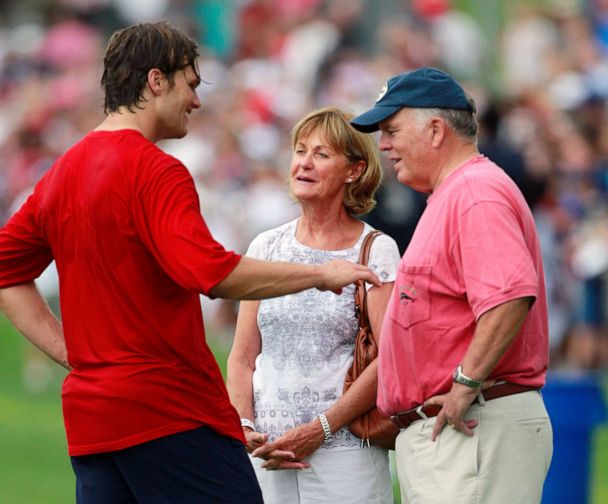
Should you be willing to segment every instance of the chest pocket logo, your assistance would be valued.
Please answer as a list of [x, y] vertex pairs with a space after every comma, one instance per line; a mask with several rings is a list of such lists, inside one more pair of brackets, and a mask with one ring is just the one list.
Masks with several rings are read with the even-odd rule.
[[395, 294], [399, 297], [393, 305], [392, 316], [394, 321], [405, 328], [408, 328], [414, 325], [429, 319], [431, 315], [431, 310], [430, 287], [432, 276], [432, 266], [428, 265], [421, 266], [399, 265], [397, 274]]
[[418, 292], [414, 286], [413, 286], [403, 284], [399, 286], [399, 299], [401, 304], [415, 303]]

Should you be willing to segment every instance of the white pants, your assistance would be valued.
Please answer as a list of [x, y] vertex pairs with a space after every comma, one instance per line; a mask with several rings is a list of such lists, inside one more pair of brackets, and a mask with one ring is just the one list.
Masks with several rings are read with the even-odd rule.
[[552, 428], [540, 392], [530, 391], [487, 401], [483, 405], [473, 404], [466, 415], [466, 419], [477, 419], [479, 423], [474, 429], [474, 437], [469, 437], [446, 426], [435, 442], [431, 441], [431, 434], [436, 418], [418, 421], [401, 431], [396, 442], [396, 462], [403, 503], [412, 504], [508, 504], [538, 504], [541, 500], [543, 485], [552, 456]]
[[251, 457], [262, 491], [265, 504], [394, 504], [389, 466], [388, 451], [375, 447], [365, 447], [341, 451], [320, 449], [311, 456], [309, 460], [311, 467], [307, 469], [270, 471], [260, 468], [263, 460]]

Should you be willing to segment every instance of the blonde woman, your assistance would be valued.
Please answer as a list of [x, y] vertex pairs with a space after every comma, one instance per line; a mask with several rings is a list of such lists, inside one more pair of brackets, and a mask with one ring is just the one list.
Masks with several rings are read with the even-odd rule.
[[[313, 503], [393, 503], [387, 450], [366, 446], [348, 430], [347, 424], [375, 404], [377, 380], [375, 363], [369, 366], [365, 373], [346, 394], [342, 394], [344, 379], [352, 360], [357, 323], [354, 306], [354, 289], [352, 285], [344, 288], [341, 296], [331, 296], [313, 289], [273, 299], [241, 302], [233, 347], [228, 362], [228, 388], [231, 399], [242, 419], [243, 429], [266, 503], [308, 504]], [[382, 176], [377, 149], [371, 136], [357, 132], [348, 122], [353, 116], [335, 108], [325, 108], [311, 112], [295, 126], [292, 135], [293, 152], [289, 180], [290, 193], [302, 209], [300, 217], [279, 227], [262, 233], [252, 241], [247, 254], [254, 258], [309, 264], [323, 264], [335, 258], [357, 261], [363, 239], [373, 228], [356, 217], [371, 211], [375, 204], [374, 195]], [[383, 234], [373, 242], [369, 262], [370, 267], [383, 283], [381, 287], [368, 286], [368, 308], [372, 329], [378, 335], [395, 277], [399, 254], [395, 240]]]

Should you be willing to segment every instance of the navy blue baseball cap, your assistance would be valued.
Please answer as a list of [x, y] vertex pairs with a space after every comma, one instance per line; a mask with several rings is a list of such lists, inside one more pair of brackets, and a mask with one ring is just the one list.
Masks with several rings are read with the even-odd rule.
[[465, 110], [473, 113], [474, 109], [461, 85], [450, 74], [431, 67], [424, 67], [392, 77], [385, 83], [373, 108], [353, 118], [350, 122], [353, 127], [361, 132], [370, 133], [378, 130], [381, 122], [405, 107], [412, 108], [432, 108]]

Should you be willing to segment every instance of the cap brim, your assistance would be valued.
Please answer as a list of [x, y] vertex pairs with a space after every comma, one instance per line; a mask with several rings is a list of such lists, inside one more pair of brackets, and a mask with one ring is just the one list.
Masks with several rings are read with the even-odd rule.
[[376, 106], [352, 119], [350, 123], [353, 127], [359, 131], [366, 133], [371, 133], [379, 130], [379, 123], [383, 121], [401, 109], [401, 106]]

